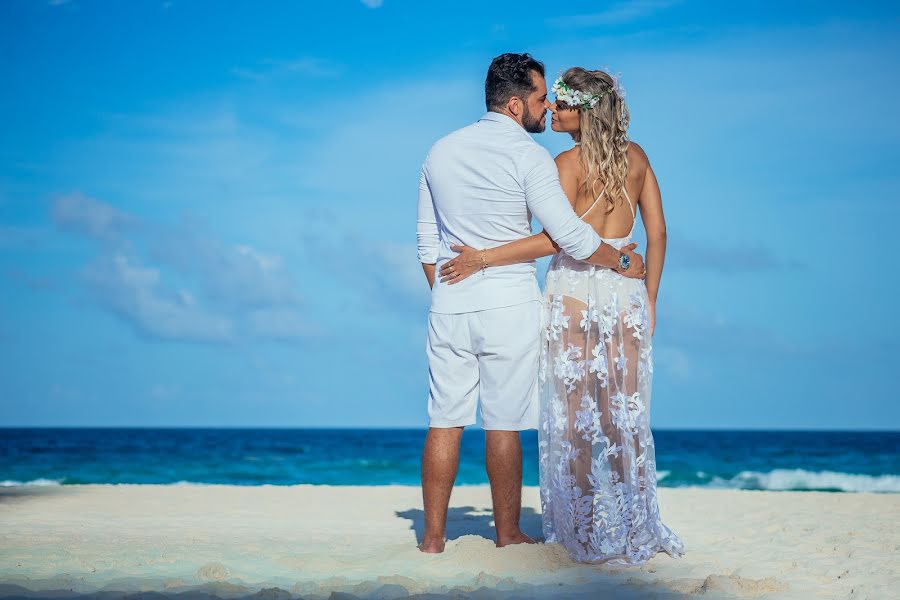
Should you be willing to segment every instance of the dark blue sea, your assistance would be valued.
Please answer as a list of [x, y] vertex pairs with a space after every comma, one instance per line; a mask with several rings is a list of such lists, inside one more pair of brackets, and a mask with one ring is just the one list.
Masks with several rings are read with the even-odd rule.
[[[426, 431], [422, 430], [236, 429], [78, 428], [0, 428], [0, 482], [1, 486], [112, 483], [279, 485], [306, 484], [357, 485], [419, 485], [419, 459]], [[900, 492], [900, 432], [679, 431], [654, 430], [660, 486], [787, 490]], [[467, 429], [464, 434], [457, 484], [486, 484], [483, 430]], [[524, 483], [538, 485], [537, 431], [523, 432]]]

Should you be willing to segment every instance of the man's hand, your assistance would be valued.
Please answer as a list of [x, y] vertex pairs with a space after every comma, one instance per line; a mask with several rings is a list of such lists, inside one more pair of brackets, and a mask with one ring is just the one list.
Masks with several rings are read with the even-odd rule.
[[631, 243], [621, 248], [620, 251], [628, 256], [630, 260], [629, 268], [626, 270], [616, 269], [617, 272], [626, 277], [639, 279], [643, 279], [646, 275], [646, 271], [642, 255], [633, 252], [637, 245], [636, 243]]

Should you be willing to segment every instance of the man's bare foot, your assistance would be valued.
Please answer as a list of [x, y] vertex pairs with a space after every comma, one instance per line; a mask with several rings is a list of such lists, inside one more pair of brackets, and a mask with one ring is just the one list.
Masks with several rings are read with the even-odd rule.
[[533, 539], [520, 531], [520, 532], [510, 536], [500, 536], [499, 534], [496, 544], [497, 547], [502, 547], [510, 545], [525, 543], [532, 544], [537, 543]]
[[431, 541], [424, 541], [417, 546], [419, 550], [425, 553], [442, 553], [445, 548], [445, 540], [433, 540]]

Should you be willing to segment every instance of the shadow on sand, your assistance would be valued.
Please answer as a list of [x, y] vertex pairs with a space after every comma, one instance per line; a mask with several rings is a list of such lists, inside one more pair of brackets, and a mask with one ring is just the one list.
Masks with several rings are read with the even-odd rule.
[[0, 503], [11, 503], [24, 501], [30, 498], [39, 497], [54, 496], [71, 493], [71, 486], [53, 485], [17, 485], [13, 486], [6, 486], [0, 487]]
[[[475, 535], [491, 540], [496, 540], [492, 512], [479, 510], [472, 506], [464, 507], [451, 507], [448, 511], [446, 534], [447, 540], [453, 540], [466, 535]], [[543, 541], [541, 515], [529, 507], [523, 507], [520, 520], [520, 525], [523, 532], [537, 541]], [[415, 531], [417, 543], [421, 543], [424, 533], [424, 511], [420, 509], [411, 509], [395, 512], [396, 516], [412, 521], [410, 528]]]
[[[533, 585], [510, 578], [485, 574], [467, 585], [431, 587], [404, 577], [379, 577], [375, 581], [353, 582], [342, 577], [314, 582], [299, 582], [289, 590], [249, 583], [236, 579], [192, 585], [156, 578], [126, 578], [107, 582], [101, 589], [87, 591], [79, 574], [61, 574], [48, 579], [0, 576], [0, 600], [127, 600], [423, 600], [475, 599], [479, 600], [548, 599], [588, 599], [643, 600], [647, 598], [662, 600], [684, 600], [693, 596], [653, 583], [630, 580], [598, 573], [591, 566], [576, 566], [585, 569], [586, 578], [566, 570], [565, 581]], [[446, 537], [452, 540], [468, 535], [495, 540], [492, 511], [467, 506], [449, 508]], [[22, 501], [35, 497], [66, 493], [65, 486], [30, 487], [0, 489], [0, 503]], [[523, 507], [520, 520], [523, 531], [536, 540], [543, 541], [541, 515], [529, 507]], [[424, 532], [424, 513], [420, 508], [394, 512], [397, 516], [409, 520], [419, 543]]]

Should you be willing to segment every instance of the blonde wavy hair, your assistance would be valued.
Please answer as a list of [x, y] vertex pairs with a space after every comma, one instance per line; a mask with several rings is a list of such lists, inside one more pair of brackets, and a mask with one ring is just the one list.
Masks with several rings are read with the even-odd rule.
[[562, 80], [571, 88], [585, 93], [603, 95], [593, 107], [579, 108], [560, 103], [564, 107], [580, 110], [580, 159], [584, 174], [584, 186], [586, 191], [595, 195], [598, 182], [606, 185], [607, 213], [611, 212], [616, 205], [625, 201], [625, 187], [628, 168], [627, 151], [629, 140], [627, 134], [630, 116], [623, 98], [619, 96], [615, 79], [604, 71], [572, 67], [562, 74]]

